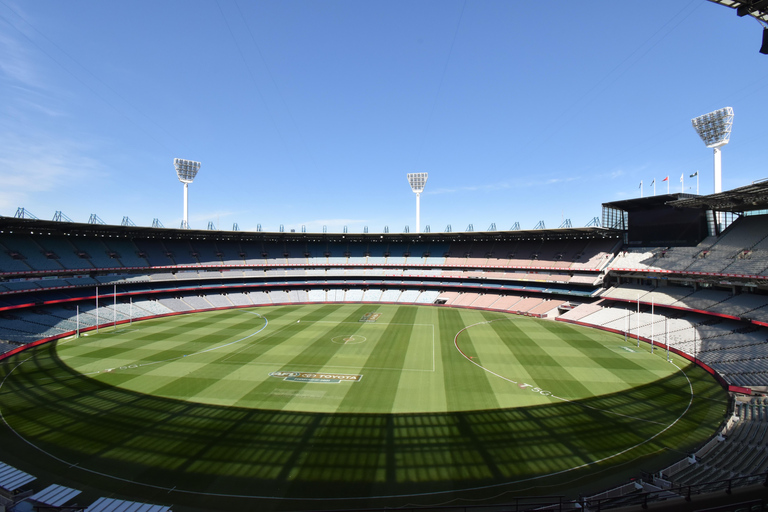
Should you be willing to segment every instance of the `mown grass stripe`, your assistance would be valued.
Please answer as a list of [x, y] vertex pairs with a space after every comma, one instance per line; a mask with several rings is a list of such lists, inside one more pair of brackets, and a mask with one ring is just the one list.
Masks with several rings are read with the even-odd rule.
[[[402, 371], [378, 370], [383, 367], [396, 369], [405, 367], [407, 351], [411, 339], [412, 327], [416, 317], [416, 309], [408, 307], [397, 307], [384, 309], [382, 315], [392, 315], [386, 319], [388, 324], [378, 338], [360, 371], [363, 375], [364, 382], [350, 384], [349, 389], [338, 408], [338, 412], [359, 412], [363, 406], [368, 410], [385, 411], [391, 411], [395, 398], [395, 391], [398, 387]], [[376, 390], [391, 390], [385, 393], [377, 393]]]

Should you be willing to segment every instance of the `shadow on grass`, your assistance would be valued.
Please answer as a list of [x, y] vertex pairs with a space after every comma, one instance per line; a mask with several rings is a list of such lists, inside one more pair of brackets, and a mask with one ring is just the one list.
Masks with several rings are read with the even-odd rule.
[[690, 397], [688, 382], [681, 373], [625, 392], [573, 402], [509, 409], [433, 414], [320, 414], [212, 406], [144, 395], [107, 385], [78, 374], [59, 360], [53, 343], [4, 361], [0, 377], [9, 375], [0, 391], [0, 405], [4, 419], [29, 445], [19, 440], [10, 429], [3, 428], [0, 437], [8, 461], [66, 476], [67, 482], [127, 495], [132, 499], [161, 500], [191, 507], [245, 509], [254, 497], [286, 499], [298, 508], [326, 503], [332, 508], [369, 503], [372, 497], [391, 497], [383, 502], [390, 506], [421, 501], [442, 502], [455, 497], [474, 498], [503, 493], [556, 494], [623, 483], [643, 463], [643, 469], [658, 469], [709, 439], [724, 416], [726, 395], [704, 371], [687, 367], [696, 395], [708, 400], [695, 400], [686, 413]]

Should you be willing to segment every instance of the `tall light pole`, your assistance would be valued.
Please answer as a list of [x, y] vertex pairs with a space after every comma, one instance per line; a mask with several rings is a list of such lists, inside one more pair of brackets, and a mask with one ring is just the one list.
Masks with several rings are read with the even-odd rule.
[[721, 163], [721, 147], [729, 143], [734, 114], [732, 107], [726, 107], [692, 119], [692, 124], [697, 133], [708, 148], [712, 148], [714, 152], [714, 193], [722, 192]]
[[428, 173], [409, 173], [407, 176], [408, 181], [414, 193], [416, 193], [416, 233], [420, 233], [420, 195], [426, 184], [428, 176]]
[[184, 187], [183, 219], [181, 225], [182, 229], [189, 229], [188, 218], [188, 186], [194, 179], [202, 163], [183, 159], [175, 158], [174, 161], [174, 165], [179, 181], [183, 183]]

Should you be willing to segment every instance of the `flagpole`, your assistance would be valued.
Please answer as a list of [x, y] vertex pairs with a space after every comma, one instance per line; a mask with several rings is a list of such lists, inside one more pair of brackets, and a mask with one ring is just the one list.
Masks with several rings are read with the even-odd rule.
[[666, 180], [667, 181], [668, 189], [668, 196], [670, 192], [670, 186], [669, 175]]
[[684, 193], [684, 174], [685, 173], [681, 174], [681, 179], [680, 177], [681, 185], [681, 193]]
[[655, 177], [653, 181], [652, 180], [653, 191], [653, 195], [656, 196], [656, 190], [655, 181]]
[[641, 196], [642, 199], [643, 195], [643, 182], [641, 179], [640, 183], [640, 187], [639, 185]]
[[697, 195], [699, 195], [699, 173], [697, 169], [696, 173], [697, 185]]

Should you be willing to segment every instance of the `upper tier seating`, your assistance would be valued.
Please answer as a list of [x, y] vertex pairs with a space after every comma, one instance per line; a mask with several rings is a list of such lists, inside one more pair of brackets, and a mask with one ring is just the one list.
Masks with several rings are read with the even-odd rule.
[[735, 221], [718, 237], [708, 237], [694, 247], [673, 247], [633, 248], [621, 251], [611, 263], [608, 269], [655, 269], [679, 272], [700, 272], [720, 274], [729, 274], [768, 275], [768, 215], [751, 215], [741, 217]]
[[0, 245], [0, 272], [38, 271], [140, 267], [216, 265], [287, 265], [291, 266], [318, 265], [328, 266], [367, 265], [434, 267], [456, 266], [469, 268], [492, 267], [541, 267], [574, 270], [595, 270], [603, 267], [617, 244], [618, 239], [576, 239], [500, 242], [431, 242], [407, 243], [384, 242], [380, 243], [298, 242], [269, 243], [254, 241], [218, 241], [164, 238], [74, 237], [55, 235], [42, 237], [18, 234], [4, 234]]

